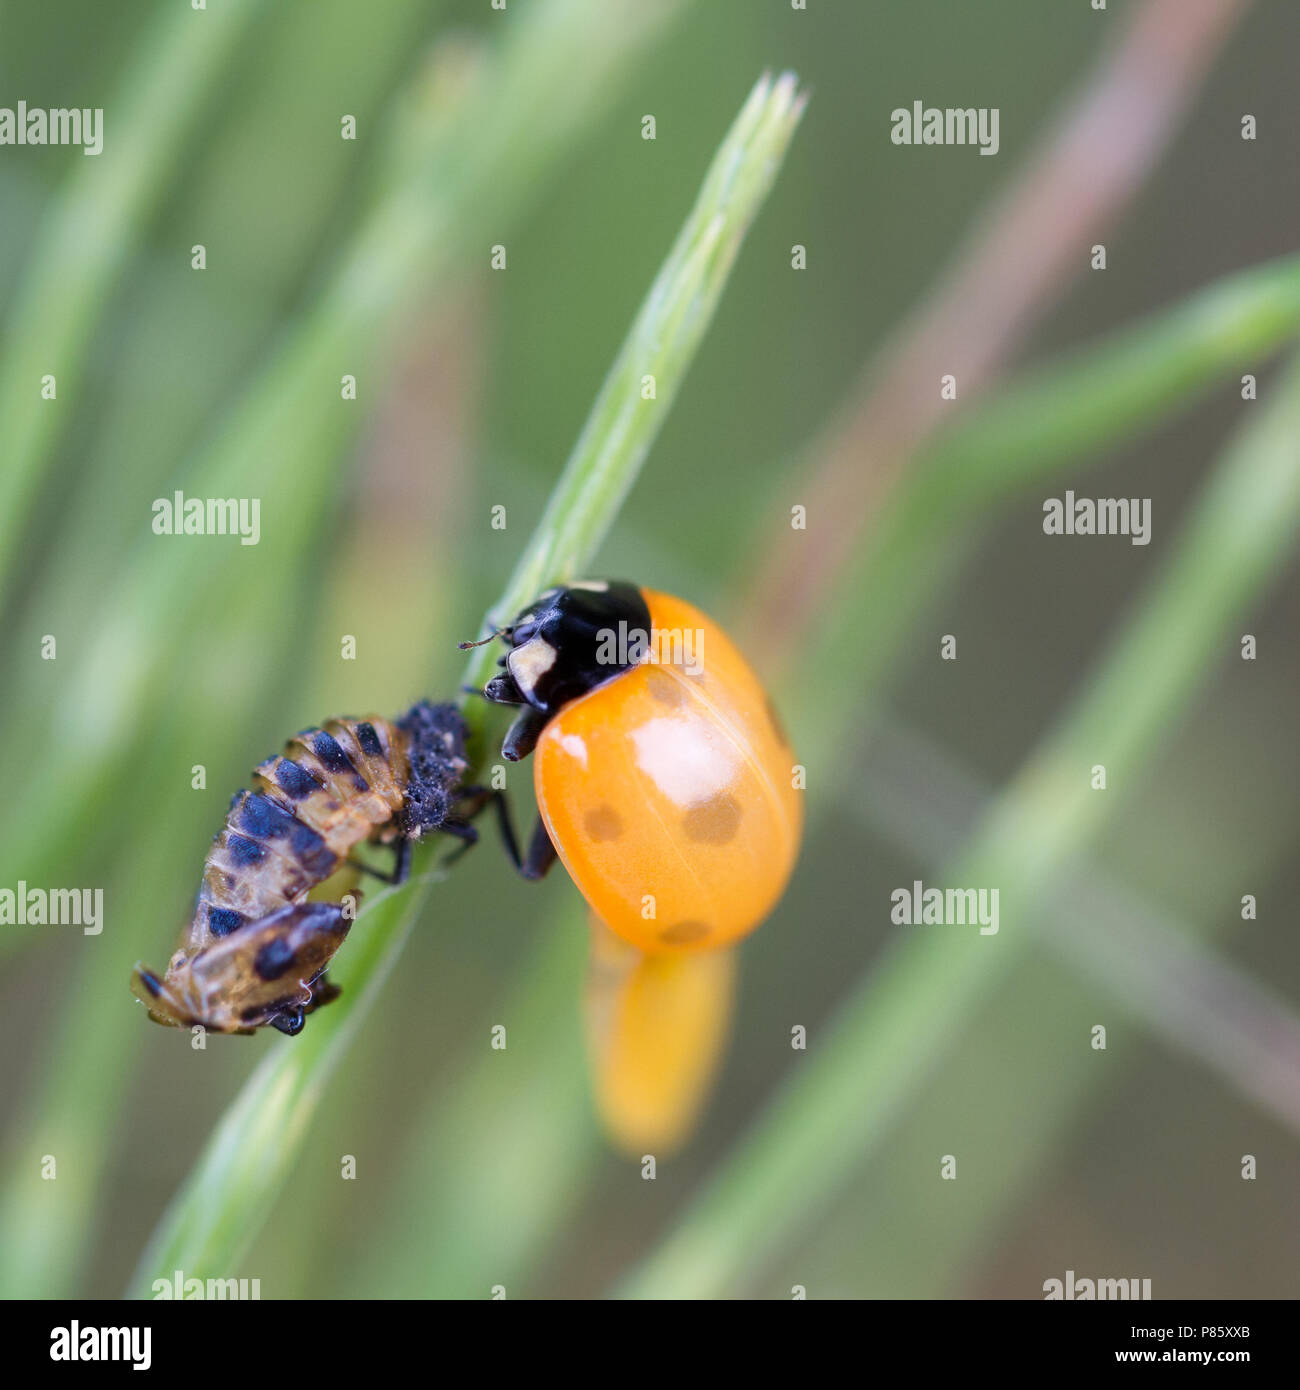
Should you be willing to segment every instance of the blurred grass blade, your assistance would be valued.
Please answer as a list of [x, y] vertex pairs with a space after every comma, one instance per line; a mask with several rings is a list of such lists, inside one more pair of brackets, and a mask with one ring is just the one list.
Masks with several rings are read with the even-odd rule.
[[[1033, 934], [1026, 923], [1038, 897], [1136, 780], [1220, 653], [1228, 652], [1227, 623], [1258, 595], [1286, 558], [1300, 518], [1300, 481], [1295, 442], [1300, 435], [1300, 358], [1273, 387], [1274, 401], [1255, 408], [1205, 488], [1168, 561], [1077, 704], [997, 802], [968, 849], [943, 875], [947, 883], [995, 885], [1000, 889], [1002, 928], [997, 937], [958, 940], [940, 932], [904, 936], [844, 1005], [824, 1043], [812, 1046], [802, 1066], [658, 1248], [624, 1283], [622, 1293], [640, 1297], [702, 1297], [735, 1291], [758, 1262], [769, 1256], [838, 1190], [855, 1165], [881, 1141], [896, 1108], [921, 1084], [933, 1061], [995, 983], [1022, 959]], [[1091, 790], [1088, 771], [1097, 762], [1108, 767], [1112, 788], [1103, 795]]]
[[[316, 542], [333, 498], [341, 459], [365, 410], [338, 398], [341, 371], [378, 379], [399, 341], [395, 328], [429, 292], [447, 294], [473, 245], [490, 246], [528, 203], [547, 173], [580, 135], [629, 62], [677, 10], [676, 3], [649, 7], [623, 0], [593, 8], [576, 0], [546, 0], [504, 23], [500, 50], [477, 65], [460, 102], [441, 112], [425, 146], [425, 165], [365, 218], [320, 295], [231, 410], [222, 432], [175, 480], [190, 497], [260, 497], [264, 534], [274, 536], [285, 569], [294, 570]], [[86, 649], [71, 654], [57, 700], [50, 701], [37, 661], [23, 664], [24, 699], [49, 709], [52, 736], [44, 775], [19, 813], [4, 819], [0, 853], [12, 871], [33, 878], [54, 844], [78, 832], [68, 816], [95, 816], [99, 800], [116, 785], [135, 740], [148, 725], [171, 671], [204, 660], [211, 647], [211, 551], [203, 545], [168, 546], [145, 534], [117, 584], [103, 596], [102, 617]], [[264, 598], [263, 580], [251, 564], [232, 570], [216, 608], [223, 621], [235, 621]]]
[[[1127, 1008], [1136, 1022], [1220, 1074], [1241, 1095], [1250, 1097], [1300, 1135], [1300, 1017], [1271, 985], [1253, 977], [1199, 938], [1208, 932], [1198, 919], [1175, 917], [1154, 902], [1145, 900], [1099, 862], [1081, 856], [1062, 869], [1063, 890], [1035, 926], [1047, 946], [1079, 974], [1091, 974], [1113, 1000]], [[844, 807], [868, 832], [881, 833], [923, 861], [940, 862], [958, 852], [965, 827], [974, 824], [993, 795], [967, 770], [921, 735], [894, 725], [872, 741], [870, 754], [845, 796]], [[1254, 844], [1265, 840], [1268, 821], [1281, 822], [1281, 806], [1255, 803], [1249, 833]], [[1230, 860], [1234, 877], [1244, 872], [1239, 856]]]
[[[576, 0], [546, 0], [501, 27], [502, 41], [475, 63], [469, 79], [441, 97], [425, 122], [420, 101], [403, 106], [401, 146], [385, 173], [406, 179], [367, 216], [313, 309], [234, 409], [230, 425], [187, 475], [187, 487], [215, 495], [280, 491], [275, 540], [283, 573], [304, 583], [354, 420], [337, 400], [338, 362], [362, 372], [395, 350], [391, 324], [409, 311], [413, 294], [449, 294], [470, 247], [513, 226], [544, 177], [583, 134], [629, 64], [680, 8], [670, 3], [648, 11], [626, 2], [593, 8]], [[81, 827], [104, 824], [116, 802], [124, 765], [136, 770], [174, 720], [166, 701], [181, 673], [202, 673], [217, 649], [266, 595], [255, 567], [239, 565], [214, 586], [205, 547], [157, 548], [146, 542], [132, 555], [124, 581], [105, 597], [98, 645], [89, 653], [75, 652], [54, 721], [67, 737], [52, 741], [45, 777], [1, 838], [13, 878], [52, 874]], [[76, 1183], [61, 1183], [53, 1205], [28, 1141], [10, 1146], [0, 1204], [0, 1286], [35, 1296], [66, 1292], [66, 1281], [86, 1268], [84, 1250], [94, 1235], [97, 1196], [132, 1072], [127, 1060], [144, 1038], [135, 1010], [115, 1011], [104, 994], [106, 977], [86, 962], [34, 1075], [59, 1078], [36, 1091], [15, 1132], [53, 1137], [79, 1155]], [[262, 692], [263, 664], [278, 659], [268, 646], [241, 649], [241, 681], [216, 688], [201, 678], [185, 694], [186, 716], [212, 732], [208, 744], [212, 757]], [[149, 849], [128, 848], [121, 869], [151, 882], [151, 856], [167, 844], [162, 835]], [[15, 928], [0, 935], [0, 949], [10, 949], [27, 934]], [[26, 693], [37, 710], [51, 702], [38, 686]], [[394, 256], [410, 276], [405, 286], [392, 280]], [[123, 968], [109, 973], [113, 995], [126, 975]]]
[[[792, 75], [761, 79], [718, 151], [695, 208], [639, 314], [539, 523], [498, 606], [505, 612], [524, 606], [546, 583], [589, 564], [636, 475], [690, 364], [721, 294], [741, 240], [771, 186], [804, 105]], [[293, 1042], [273, 1050], [228, 1110], [141, 1258], [131, 1293], [146, 1297], [155, 1278], [169, 1278], [177, 1268], [196, 1278], [230, 1270], [257, 1232], [292, 1167], [324, 1085], [374, 998], [428, 892], [427, 880], [386, 895], [378, 905], [361, 913], [340, 972], [346, 993]], [[480, 684], [496, 660], [490, 648], [480, 648], [471, 661], [465, 684]], [[641, 377], [648, 370], [658, 375], [659, 400], [642, 402]]]
[[1291, 255], [1225, 276], [1166, 309], [1023, 377], [959, 420], [922, 454], [900, 490], [909, 509], [957, 516], [1037, 485], [1071, 459], [1110, 446], [1192, 398], [1207, 385], [1223, 383], [1232, 372], [1257, 372], [1272, 354], [1300, 331], [1300, 255]]
[[[1008, 972], [932, 1070], [922, 1093], [881, 1148], [866, 1156], [833, 1212], [788, 1253], [806, 1287], [822, 1296], [849, 1289], [854, 1297], [931, 1298], [962, 1295], [980, 1271], [985, 1289], [999, 1231], [1038, 1183], [1053, 1182], [1047, 1163], [1088, 1126], [1087, 1110], [1114, 1098], [1118, 1074], [1080, 1044], [1105, 1010], [1108, 1051], [1120, 1065], [1149, 1049], [1152, 1032], [1199, 1056], [1295, 1127], [1299, 1037], [1295, 1019], [1267, 987], [1214, 956], [1213, 938], [1230, 938], [1247, 925], [1221, 907], [1239, 882], [1264, 882], [1285, 863], [1292, 846], [1283, 788], [1271, 796], [1253, 797], [1230, 822], [1208, 822], [1179, 855], [1183, 911], [1176, 924], [1130, 885], [1109, 877], [1097, 858], [1080, 863], [1042, 911], [1043, 943], [1079, 960], [1061, 964], [1035, 949]], [[892, 722], [870, 738], [870, 750], [840, 802], [868, 833], [882, 837], [929, 867], [956, 852], [986, 797], [948, 753]], [[978, 1190], [966, 1202], [934, 1202], [934, 1167], [916, 1162], [916, 1155], [950, 1152], [959, 1115], [961, 1160], [980, 1174]], [[1107, 841], [1123, 840], [1130, 870], [1155, 850], [1167, 819], [1140, 803], [1107, 830]], [[880, 1252], [849, 1274], [840, 1233], [853, 1231], [852, 1249]], [[1132, 1003], [1131, 1023], [1107, 1005]], [[1227, 741], [1240, 747], [1240, 730], [1226, 729]]]
[[[801, 749], [809, 765], [837, 763], [836, 742], [845, 730], [861, 724], [863, 701], [872, 699], [925, 606], [976, 539], [970, 521], [998, 502], [1048, 483], [1070, 464], [1101, 465], [1104, 453], [1195, 401], [1204, 390], [1244, 371], [1259, 372], [1273, 353], [1300, 333], [1300, 256], [1291, 256], [1222, 278], [1173, 306], [1033, 372], [963, 416], [915, 460], [886, 502], [868, 543], [839, 586], [840, 597], [817, 624], [811, 648], [806, 642], [799, 660], [843, 675], [820, 692], [819, 718], [809, 722]], [[858, 640], [844, 645], [841, 633], [852, 630]], [[888, 603], [870, 597], [888, 592]]]
[[[793, 74], [759, 81], [718, 151], [692, 209], [644, 302], [602, 387], [540, 523], [537, 544], [528, 548], [517, 566], [496, 616], [511, 616], [549, 583], [575, 577], [575, 568], [598, 548], [673, 402], [692, 357], [710, 323], [746, 231], [774, 181], [784, 151], [804, 109], [806, 98], [798, 93]], [[490, 648], [483, 648], [473, 667], [475, 677], [486, 677], [496, 659]], [[646, 375], [655, 379], [655, 399], [644, 400], [641, 387]], [[577, 551], [565, 538], [576, 530], [584, 536], [583, 548]]]
[[[0, 612], [7, 604], [7, 588], [20, 551], [18, 543], [39, 488], [59, 421], [73, 408], [84, 357], [105, 301], [135, 245], [196, 118], [223, 73], [232, 50], [265, 5], [265, 0], [225, 0], [203, 14], [185, 6], [164, 6], [139, 44], [139, 54], [106, 106], [103, 152], [74, 160], [68, 180], [35, 234], [33, 256], [5, 325], [6, 349], [0, 357], [0, 415], [6, 434], [0, 480]], [[57, 377], [58, 404], [41, 399], [40, 382], [47, 373]]]
[[587, 944], [582, 908], [569, 897], [536, 924], [535, 942], [505, 997], [492, 1006], [492, 1019], [507, 1021], [511, 1046], [501, 1051], [480, 1050], [453, 1072], [450, 1084], [436, 1087], [422, 1113], [412, 1114], [390, 1199], [357, 1267], [338, 1272], [331, 1294], [342, 1297], [354, 1287], [380, 1298], [482, 1298], [495, 1283], [505, 1285], [511, 1298], [521, 1293], [536, 1260], [574, 1208], [601, 1152], [589, 1099], [577, 984], [585, 967]]

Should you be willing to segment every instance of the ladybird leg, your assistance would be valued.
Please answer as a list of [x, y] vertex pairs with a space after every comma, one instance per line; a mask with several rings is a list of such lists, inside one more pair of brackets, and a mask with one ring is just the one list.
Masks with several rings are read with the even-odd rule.
[[502, 748], [502, 755], [506, 760], [516, 762], [532, 753], [549, 716], [530, 706], [525, 708], [517, 717], [507, 733]]
[[522, 872], [522, 863], [508, 803], [504, 793], [498, 791], [493, 794], [496, 809], [499, 833], [506, 853], [516, 870]]
[[527, 704], [526, 698], [511, 675], [506, 672], [490, 679], [483, 688], [482, 693], [490, 702], [511, 705]]
[[518, 870], [525, 879], [535, 881], [542, 879], [556, 862], [557, 852], [540, 815], [534, 828], [526, 856]]
[[[491, 679], [486, 687], [463, 685], [460, 688], [463, 693], [475, 695], [489, 700], [495, 703], [510, 704], [525, 704], [525, 699], [509, 675], [503, 674]], [[503, 655], [496, 664], [501, 667], [505, 667], [508, 659]]]
[[461, 788], [461, 795], [470, 805], [465, 816], [471, 820], [478, 816], [487, 804], [494, 803], [500, 836], [507, 855], [516, 870], [522, 870], [522, 862], [507, 799], [500, 789], [495, 790], [479, 785]]

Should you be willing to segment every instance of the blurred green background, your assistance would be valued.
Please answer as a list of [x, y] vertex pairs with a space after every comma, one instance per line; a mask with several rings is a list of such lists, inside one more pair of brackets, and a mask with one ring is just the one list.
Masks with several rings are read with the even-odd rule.
[[[637, 305], [688, 210], [711, 155], [759, 71], [793, 67], [813, 95], [779, 181], [744, 247], [715, 325], [595, 569], [684, 595], [729, 625], [763, 573], [792, 563], [765, 548], [805, 489], [828, 420], [859, 398], [864, 364], [914, 306], [1137, 6], [1021, 3], [699, 3], [584, 6], [466, 0], [187, 5], [11, 2], [0, 6], [0, 104], [104, 106], [106, 151], [0, 148], [0, 381], [34, 393], [46, 360], [73, 361], [45, 418], [7, 399], [0, 467], [39, 463], [8, 495], [0, 694], [6, 719], [0, 884], [103, 885], [106, 931], [5, 928], [3, 1223], [6, 1292], [120, 1294], [165, 1206], [260, 1055], [293, 1040], [214, 1037], [205, 1052], [146, 1022], [125, 983], [134, 959], [165, 963], [230, 795], [290, 731], [338, 712], [386, 712], [455, 691], [467, 639], [504, 585]], [[600, 1296], [638, 1272], [724, 1167], [764, 1106], [818, 1051], [838, 1006], [894, 945], [890, 891], [942, 871], [920, 822], [948, 817], [944, 854], [981, 798], [1005, 786], [1106, 655], [1109, 638], [1170, 553], [1181, 520], [1246, 411], [1233, 369], [1142, 434], [1000, 508], [908, 631], [873, 699], [808, 770], [812, 834], [783, 907], [744, 947], [736, 1036], [698, 1136], [651, 1181], [600, 1142], [586, 1098], [578, 1007], [586, 939], [576, 894], [564, 877], [523, 886], [488, 844], [437, 886], [396, 970], [322, 1099], [290, 1184], [233, 1274], [260, 1278], [264, 1296]], [[1160, 918], [1177, 939], [1217, 938], [1194, 969], [1230, 1017], [1277, 1006], [1277, 1073], [1250, 1092], [1203, 1026], [1143, 991], [1144, 937], [1121, 930], [1108, 981], [1038, 940], [977, 1004], [934, 1065], [916, 1071], [876, 1142], [720, 1291], [738, 1296], [1033, 1297], [1063, 1273], [1151, 1278], [1156, 1298], [1300, 1295], [1293, 1001], [1300, 989], [1294, 903], [1300, 600], [1292, 561], [1241, 617], [1087, 850], [1130, 910]], [[1106, 238], [1109, 268], [1080, 274], [1009, 365], [1031, 368], [1295, 245], [1296, 10], [1278, 0], [1246, 7], [1153, 175]], [[264, 499], [260, 545], [151, 535], [152, 499], [200, 484], [213, 459]], [[1066, 489], [1152, 499], [1153, 543], [1043, 537], [1041, 501]], [[889, 111], [914, 102], [1000, 107], [1001, 153], [891, 146]], [[797, 747], [819, 730], [820, 693], [856, 704], [844, 664], [811, 659], [811, 635], [779, 689]], [[1057, 883], [1039, 915], [1066, 914], [1083, 895]], [[508, 1061], [488, 1048], [496, 1022], [513, 1028]], [[1260, 660], [1237, 660], [1238, 633], [1258, 636]], [[959, 661], [937, 660], [943, 633], [959, 634]], [[956, 949], [995, 952], [1013, 927]], [[1259, 920], [1240, 922], [1241, 894], [1258, 895]], [[1240, 140], [1241, 113], [1259, 116], [1260, 139]], [[359, 401], [339, 400], [341, 374], [357, 375]], [[887, 611], [891, 587], [851, 599]], [[1106, 1053], [1087, 1046], [1094, 1023], [1111, 1030]], [[790, 1050], [792, 1025], [809, 1029], [809, 1054]], [[939, 1180], [942, 1155], [958, 1155], [958, 1181]], [[846, 1115], [871, 1098], [847, 1087]]]

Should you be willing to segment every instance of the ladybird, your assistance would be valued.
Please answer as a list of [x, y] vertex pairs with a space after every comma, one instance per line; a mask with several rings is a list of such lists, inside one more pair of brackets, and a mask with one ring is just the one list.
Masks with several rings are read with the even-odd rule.
[[137, 963], [131, 985], [154, 1021], [171, 1026], [201, 1026], [220, 1033], [249, 1033], [266, 1024], [292, 1036], [301, 1031], [306, 1015], [337, 997], [339, 990], [326, 980], [326, 970], [347, 935], [351, 920], [342, 903], [306, 901], [307, 893], [348, 862], [351, 849], [366, 841], [394, 845], [395, 857], [391, 875], [361, 864], [356, 865], [382, 880], [398, 884], [408, 876], [410, 842], [435, 829], [473, 844], [478, 834], [460, 808], [472, 815], [492, 794], [459, 785], [469, 766], [465, 753], [466, 726], [455, 705], [420, 702], [398, 720], [337, 718], [294, 735], [283, 751], [255, 768], [251, 789], [238, 792], [208, 855], [194, 914], [163, 977]]
[[792, 774], [793, 754], [763, 685], [723, 630], [687, 601], [629, 584], [602, 580], [551, 588], [497, 634], [508, 648], [499, 674], [481, 692], [492, 702], [523, 707], [504, 739], [503, 756], [511, 762], [532, 754], [539, 821], [520, 871], [528, 878], [541, 878], [558, 856], [597, 916], [626, 941], [648, 953], [723, 947], [757, 928], [777, 903], [793, 870], [801, 839], [803, 805]]

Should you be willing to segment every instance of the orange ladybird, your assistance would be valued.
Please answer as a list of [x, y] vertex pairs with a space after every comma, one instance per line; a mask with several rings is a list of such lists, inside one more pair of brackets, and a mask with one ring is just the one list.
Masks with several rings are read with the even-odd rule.
[[503, 755], [512, 762], [533, 752], [539, 823], [519, 868], [529, 878], [540, 878], [558, 856], [598, 917], [626, 941], [649, 953], [724, 947], [756, 929], [777, 903], [794, 867], [801, 839], [802, 809], [792, 753], [770, 701], [750, 666], [720, 627], [684, 600], [621, 582], [587, 581], [549, 590], [500, 633], [509, 650], [483, 692], [490, 701], [524, 707], [504, 740]]

